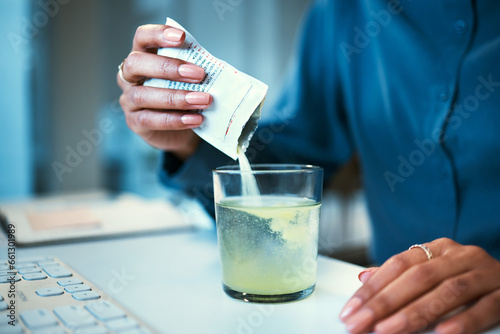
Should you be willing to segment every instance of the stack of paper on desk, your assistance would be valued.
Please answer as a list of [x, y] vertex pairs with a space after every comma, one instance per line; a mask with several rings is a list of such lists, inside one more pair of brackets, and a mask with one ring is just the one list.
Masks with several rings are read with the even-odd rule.
[[0, 209], [3, 225], [15, 224], [15, 235], [17, 244], [24, 245], [66, 241], [90, 238], [98, 238], [184, 229], [192, 226], [171, 203], [163, 199], [144, 199], [138, 196], [130, 194], [125, 194], [113, 197], [101, 193], [84, 196], [60, 196], [5, 203], [0, 203]]

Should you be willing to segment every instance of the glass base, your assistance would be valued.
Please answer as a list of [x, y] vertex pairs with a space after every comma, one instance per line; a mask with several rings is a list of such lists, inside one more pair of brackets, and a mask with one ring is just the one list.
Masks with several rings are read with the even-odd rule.
[[303, 290], [292, 293], [272, 295], [263, 295], [247, 293], [243, 293], [232, 289], [223, 283], [223, 289], [226, 294], [232, 298], [246, 302], [263, 303], [280, 303], [300, 300], [305, 298], [312, 294], [315, 288], [315, 285]]

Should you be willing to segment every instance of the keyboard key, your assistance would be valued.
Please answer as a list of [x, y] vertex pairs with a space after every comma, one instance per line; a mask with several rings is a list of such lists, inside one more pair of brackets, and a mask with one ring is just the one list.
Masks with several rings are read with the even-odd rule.
[[22, 275], [28, 274], [31, 273], [40, 273], [41, 271], [41, 269], [37, 268], [26, 268], [18, 270], [18, 273]]
[[65, 287], [66, 292], [70, 293], [74, 293], [84, 291], [90, 291], [91, 289], [91, 287], [85, 284], [77, 284], [75, 285], [70, 285]]
[[72, 276], [72, 273], [63, 267], [59, 266], [51, 266], [47, 267], [44, 267], [43, 269], [50, 277], [57, 278], [69, 277]]
[[15, 265], [15, 269], [21, 269], [32, 268], [36, 268], [36, 265], [33, 263], [16, 263]]
[[79, 329], [77, 329], [72, 333], [77, 334], [106, 334], [110, 332], [105, 328], [101, 326], [90, 326], [92, 327], [87, 327]]
[[41, 288], [37, 290], [36, 291], [37, 294], [42, 297], [47, 297], [60, 295], [64, 293], [65, 292], [61, 289], [57, 287], [49, 287], [45, 288]]
[[17, 275], [16, 274], [13, 278], [11, 274], [11, 276], [1, 276], [0, 279], [0, 283], [10, 283], [13, 279], [16, 283], [17, 282], [21, 280], [21, 277]]
[[[58, 261], [50, 257], [39, 257], [28, 260], [16, 261], [14, 268], [4, 261], [0, 268], [0, 283], [8, 284], [12, 281], [21, 282], [19, 286], [30, 285], [31, 300], [39, 300], [35, 303], [30, 306], [42, 305], [40, 309], [29, 309], [29, 301], [27, 311], [21, 310], [18, 319], [19, 323], [15, 326], [8, 325], [6, 321], [0, 321], [0, 334], [21, 334], [29, 332], [31, 334], [62, 334], [66, 333], [79, 334], [102, 334], [106, 333], [145, 334], [151, 334], [151, 331], [141, 326], [135, 318], [122, 310], [116, 302], [106, 300], [106, 295], [102, 296], [94, 290], [92, 284], [75, 277], [76, 273], [66, 267], [63, 262]], [[0, 293], [0, 315], [8, 310], [9, 303], [6, 294]], [[32, 291], [37, 291], [34, 296]], [[9, 288], [5, 284], [3, 288]], [[68, 299], [70, 294], [72, 298]]]
[[100, 296], [97, 292], [93, 291], [85, 291], [83, 292], [79, 292], [75, 293], [72, 295], [74, 299], [81, 301], [91, 300], [100, 298]]
[[19, 263], [36, 263], [40, 261], [44, 261], [53, 260], [53, 258], [48, 256], [34, 256], [36, 257], [21, 258], [21, 259], [16, 262]]
[[57, 326], [53, 326], [53, 327], [46, 328], [35, 330], [31, 333], [34, 334], [64, 334], [66, 333], [64, 329], [61, 327]]
[[31, 273], [23, 275], [23, 279], [30, 281], [46, 279], [47, 277], [48, 276], [44, 274], [40, 272], [41, 273]]
[[31, 310], [25, 311], [20, 313], [20, 318], [28, 328], [33, 329], [39, 329], [37, 328], [52, 326], [57, 325], [57, 320], [53, 314], [49, 310], [41, 309]]
[[37, 262], [38, 266], [41, 266], [39, 267], [44, 268], [52, 266], [59, 266], [59, 263], [51, 260], [52, 261], [41, 261]]
[[139, 327], [138, 323], [133, 319], [126, 317], [128, 318], [122, 318], [109, 321], [105, 323], [106, 327], [112, 331], [121, 331], [129, 329], [134, 329]]
[[62, 306], [54, 308], [54, 312], [58, 318], [62, 321], [64, 325], [70, 329], [74, 329], [87, 326], [93, 325], [97, 324], [93, 316], [86, 310], [82, 306], [78, 305], [70, 305], [66, 306]]
[[70, 285], [79, 284], [83, 284], [83, 283], [80, 279], [76, 278], [69, 278], [65, 279], [62, 279], [57, 281], [57, 282], [59, 285], [64, 287]]
[[106, 300], [102, 300], [98, 301], [88, 302], [85, 307], [88, 311], [98, 319], [102, 321], [106, 321], [118, 318], [122, 318], [127, 317], [125, 313], [111, 302]]
[[36, 265], [36, 261], [22, 259], [20, 260], [16, 260], [16, 265], [22, 264], [23, 265], [25, 264]]

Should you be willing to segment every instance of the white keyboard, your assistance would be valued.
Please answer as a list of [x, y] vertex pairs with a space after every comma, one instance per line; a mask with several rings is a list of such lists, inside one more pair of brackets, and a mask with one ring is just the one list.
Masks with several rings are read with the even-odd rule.
[[75, 271], [57, 259], [50, 257], [42, 256], [36, 258], [16, 260], [13, 267], [6, 261], [0, 261], [0, 334], [7, 334], [15, 333], [50, 334], [70, 333], [87, 334], [115, 333], [126, 334], [147, 334], [156, 332], [121, 306]]

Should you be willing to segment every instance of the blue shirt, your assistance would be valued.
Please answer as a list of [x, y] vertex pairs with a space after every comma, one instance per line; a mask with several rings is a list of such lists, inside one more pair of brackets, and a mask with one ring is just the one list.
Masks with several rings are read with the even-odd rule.
[[[346, 1], [320, 0], [313, 5], [304, 23], [294, 64], [285, 85], [282, 97], [266, 119], [262, 120], [247, 154], [254, 162], [308, 163], [323, 166], [328, 176], [355, 154], [360, 158], [367, 203], [372, 223], [372, 257], [379, 263], [414, 244], [427, 242], [442, 237], [449, 237], [460, 243], [479, 245], [500, 260], [500, 137], [500, 1], [446, 0], [411, 1], [357, 0]], [[161, 179], [167, 184], [179, 187], [197, 196], [213, 211], [211, 168], [233, 162], [208, 144], [202, 143], [197, 153], [177, 169], [173, 158], [167, 153]]]

